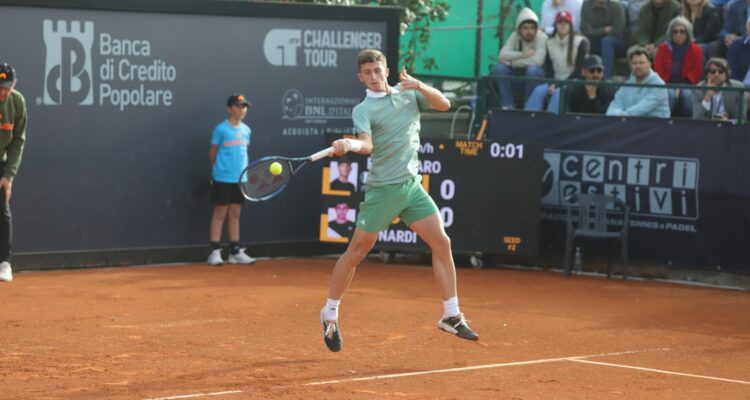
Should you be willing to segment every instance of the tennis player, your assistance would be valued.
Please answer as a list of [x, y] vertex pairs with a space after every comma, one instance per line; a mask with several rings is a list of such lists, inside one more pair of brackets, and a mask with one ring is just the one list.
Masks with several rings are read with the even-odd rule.
[[[361, 154], [371, 154], [372, 165], [369, 172], [364, 202], [360, 206], [355, 231], [346, 251], [336, 262], [332, 275], [327, 301], [321, 312], [324, 341], [329, 350], [336, 352], [342, 349], [342, 339], [338, 318], [338, 312], [341, 298], [352, 280], [357, 266], [371, 250], [377, 240], [379, 231], [386, 229], [397, 215], [431, 248], [434, 276], [440, 288], [444, 306], [443, 315], [438, 322], [438, 327], [463, 339], [478, 340], [478, 335], [471, 330], [459, 308], [455, 273], [450, 240], [446, 233], [436, 205], [422, 187], [418, 167], [418, 157], [420, 122], [420, 108], [430, 108], [446, 112], [450, 107], [450, 101], [438, 90], [428, 86], [407, 74], [405, 68], [400, 75], [400, 84], [391, 88], [387, 82], [389, 72], [384, 54], [377, 50], [368, 49], [360, 52], [357, 58], [359, 80], [366, 86], [366, 98], [353, 109], [352, 117], [361, 147], [357, 152]], [[353, 150], [352, 142], [341, 139], [333, 142], [334, 155], [341, 156]]]

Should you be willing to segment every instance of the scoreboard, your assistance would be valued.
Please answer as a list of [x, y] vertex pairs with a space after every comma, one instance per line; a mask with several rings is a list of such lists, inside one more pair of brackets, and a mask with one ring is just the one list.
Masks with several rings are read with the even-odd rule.
[[[463, 140], [436, 140], [423, 138], [419, 151], [419, 169], [423, 186], [437, 204], [447, 233], [451, 239], [454, 253], [511, 254], [533, 256], [538, 254], [541, 205], [541, 186], [543, 167], [543, 150], [542, 145]], [[357, 210], [366, 190], [369, 156], [349, 153], [344, 159], [334, 158], [321, 169], [323, 204], [320, 219], [320, 241], [347, 243], [353, 231]], [[427, 246], [402, 222], [396, 217], [388, 228], [380, 232], [374, 249], [404, 252], [427, 250]]]

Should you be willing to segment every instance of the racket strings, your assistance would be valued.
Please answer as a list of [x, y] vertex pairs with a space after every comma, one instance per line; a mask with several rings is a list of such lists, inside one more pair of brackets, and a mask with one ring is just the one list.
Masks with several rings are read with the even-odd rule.
[[[292, 166], [288, 161], [281, 159], [267, 159], [257, 161], [248, 167], [243, 177], [241, 177], [240, 185], [243, 193], [248, 199], [261, 200], [278, 192], [285, 187], [292, 175]], [[273, 175], [270, 171], [270, 165], [275, 162], [282, 164], [282, 172], [278, 175]]]

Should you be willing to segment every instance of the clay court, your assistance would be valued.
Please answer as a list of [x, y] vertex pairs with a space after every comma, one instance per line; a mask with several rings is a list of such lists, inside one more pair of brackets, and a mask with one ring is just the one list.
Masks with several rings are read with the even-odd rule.
[[325, 297], [333, 258], [263, 260], [251, 267], [182, 265], [19, 273], [11, 284], [0, 285], [2, 348], [0, 355], [0, 383], [3, 399], [384, 399], [750, 399], [750, 296], [744, 291], [686, 286], [652, 281], [626, 281], [579, 275], [565, 281], [559, 272], [460, 268], [458, 272], [461, 307], [481, 337], [479, 342], [465, 342], [435, 328], [442, 309], [429, 266], [384, 264], [371, 260], [362, 264], [341, 309], [344, 350], [331, 354], [322, 343], [318, 314]]

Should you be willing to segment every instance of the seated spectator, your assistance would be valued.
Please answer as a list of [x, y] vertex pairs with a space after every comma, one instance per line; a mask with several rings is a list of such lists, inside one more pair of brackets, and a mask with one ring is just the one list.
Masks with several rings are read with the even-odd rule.
[[[535, 13], [529, 8], [523, 8], [516, 19], [516, 30], [509, 38], [499, 53], [498, 62], [492, 75], [501, 76], [521, 76], [543, 78], [544, 74], [543, 65], [546, 55], [546, 47], [547, 35], [542, 31], [538, 29], [538, 19]], [[500, 104], [503, 109], [509, 109], [513, 107], [513, 99], [512, 86], [516, 87], [524, 85], [511, 85], [511, 81], [499, 79], [498, 85]], [[533, 82], [525, 83], [524, 100], [538, 83]]]
[[[667, 31], [667, 40], [658, 47], [656, 57], [654, 61], [654, 70], [665, 83], [677, 84], [688, 84], [695, 85], [701, 78], [703, 74], [703, 56], [701, 48], [693, 42], [691, 23], [685, 17], [679, 16], [670, 21]], [[692, 96], [689, 89], [670, 89], [668, 91], [670, 108], [673, 116], [676, 115], [688, 117], [692, 117]]]
[[706, 65], [706, 72], [705, 79], [697, 84], [700, 86], [709, 86], [716, 87], [716, 89], [704, 90], [693, 90], [693, 119], [704, 120], [719, 120], [723, 121], [736, 120], [738, 116], [738, 109], [743, 93], [736, 91], [722, 91], [721, 88], [729, 87], [736, 88], [743, 88], [743, 83], [736, 80], [729, 79], [730, 73], [730, 69], [726, 60], [722, 58], [710, 58]]
[[615, 0], [586, 0], [582, 6], [581, 15], [581, 31], [587, 38], [590, 44], [590, 53], [602, 56], [606, 80], [610, 78], [616, 54], [624, 54], [626, 47], [625, 24], [625, 14], [623, 6]]
[[[670, 112], [666, 88], [646, 87], [621, 87], [616, 93], [614, 98], [607, 110], [607, 116], [644, 116], [664, 118], [670, 118]], [[628, 59], [632, 73], [625, 83], [660, 85], [664, 85], [663, 81], [656, 73], [651, 70], [651, 64], [647, 49], [635, 46], [628, 51]]]
[[572, 15], [574, 31], [580, 33], [581, 11], [583, 0], [544, 0], [542, 4], [541, 13], [541, 29], [548, 35], [552, 35], [555, 28], [555, 19], [557, 14], [562, 11], [567, 11]]
[[728, 62], [732, 73], [731, 78], [743, 82], [746, 87], [750, 87], [750, 18], [747, 18], [745, 29], [745, 34], [733, 42], [728, 53]]
[[637, 32], [638, 20], [641, 10], [648, 0], [621, 0], [620, 3], [625, 7], [626, 27], [626, 38], [629, 43], [635, 43], [635, 33]]
[[[572, 85], [565, 87], [565, 97], [566, 95], [565, 107], [567, 112], [575, 113], [598, 114], [605, 114], [608, 107], [614, 98], [616, 89], [614, 85], [596, 85], [581, 83]], [[601, 58], [596, 55], [590, 55], [584, 60], [583, 67], [581, 71], [582, 78], [586, 81], [594, 81], [601, 82], [609, 80], [603, 79], [606, 72]], [[558, 103], [553, 100], [548, 111], [554, 112], [558, 112]]]
[[[559, 80], [576, 79], [579, 75], [584, 60], [588, 53], [588, 42], [584, 36], [573, 32], [572, 17], [568, 11], [561, 11], [556, 15], [555, 30], [546, 43], [545, 76]], [[555, 92], [555, 84], [540, 84], [533, 91], [526, 103], [525, 109], [531, 111], [539, 111], [544, 109], [545, 100]]]
[[726, 14], [728, 4], [732, 2], [734, 0], [711, 0], [710, 2], [714, 8], [715, 8], [719, 11], [719, 15], [722, 17], [722, 21], [723, 21]]
[[693, 24], [693, 31], [694, 41], [701, 49], [703, 53], [704, 59], [718, 56], [721, 51], [719, 36], [722, 26], [722, 18], [721, 11], [710, 4], [708, 0], [682, 0], [682, 8], [681, 15]]
[[723, 47], [722, 51], [725, 52], [730, 48], [733, 42], [745, 34], [745, 24], [750, 16], [750, 0], [734, 0], [729, 3], [723, 27], [719, 34], [722, 41]]
[[644, 47], [649, 54], [649, 57], [653, 59], [656, 53], [656, 49], [665, 39], [664, 35], [671, 20], [680, 13], [680, 4], [675, 0], [651, 0], [644, 5], [639, 14], [638, 23], [634, 36], [636, 40], [636, 45], [640, 47]]

